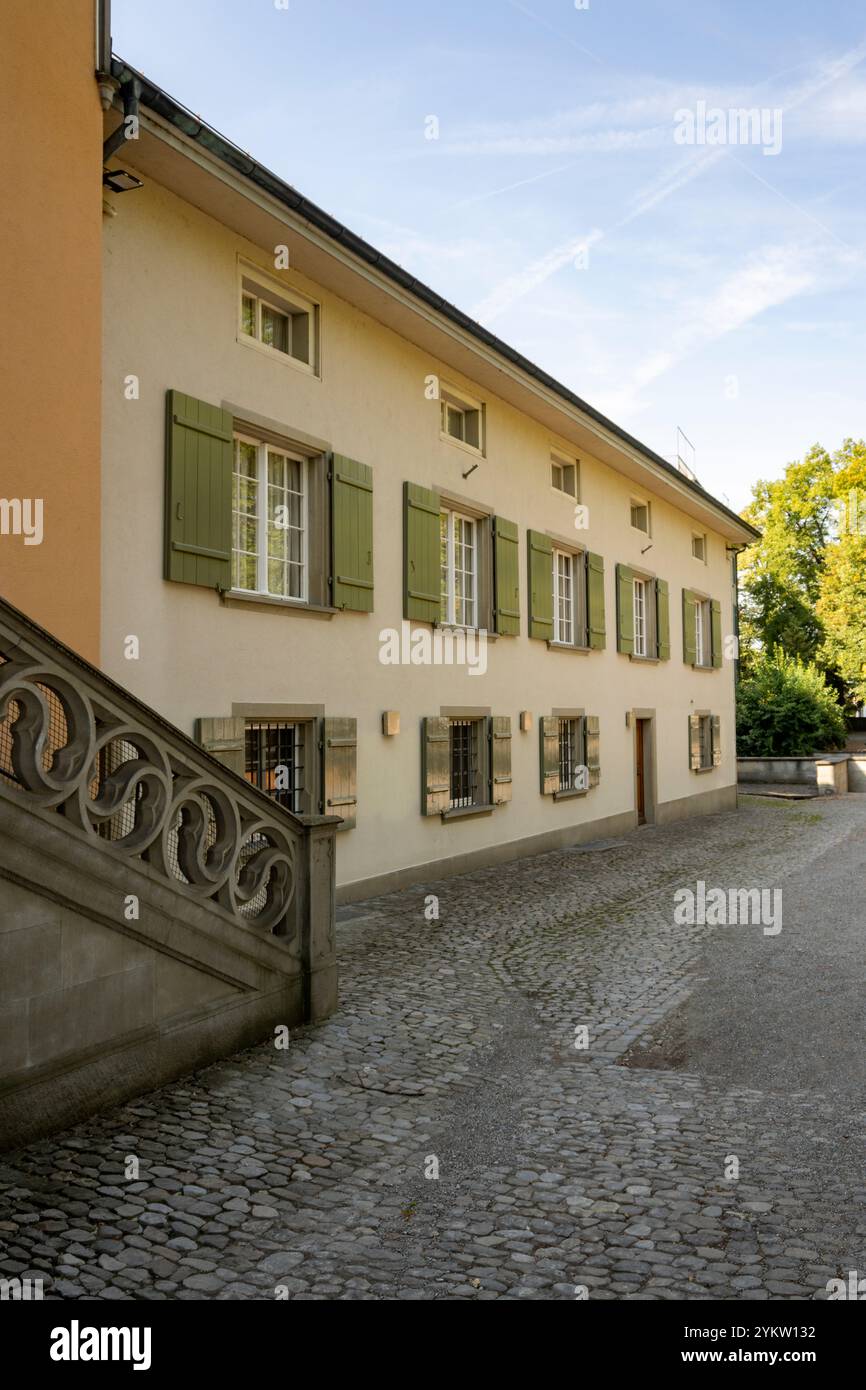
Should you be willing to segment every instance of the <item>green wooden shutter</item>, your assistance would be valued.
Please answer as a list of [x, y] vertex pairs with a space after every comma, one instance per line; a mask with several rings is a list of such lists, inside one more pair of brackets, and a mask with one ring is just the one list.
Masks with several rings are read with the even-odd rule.
[[231, 587], [233, 418], [230, 412], [172, 389], [166, 395], [167, 414], [166, 423], [165, 545], [164, 572], [165, 579], [226, 590]]
[[541, 716], [539, 723], [540, 747], [540, 771], [541, 791], [543, 795], [554, 795], [560, 788], [559, 735], [559, 719], [554, 716]]
[[422, 719], [422, 815], [431, 816], [448, 810], [450, 795], [450, 731], [449, 718], [442, 716], [433, 716]]
[[441, 616], [440, 498], [438, 492], [407, 482], [404, 485], [404, 618], [434, 623], [439, 621]]
[[512, 801], [511, 744], [511, 716], [494, 716], [490, 719], [491, 759], [491, 800], [495, 806]]
[[553, 595], [552, 540], [541, 533], [529, 529], [527, 533], [528, 542], [529, 596], [529, 637], [550, 640], [553, 636]]
[[627, 566], [618, 563], [616, 569], [617, 585], [617, 650], [622, 653], [633, 654], [634, 648], [634, 572]]
[[519, 635], [520, 629], [518, 529], [517, 524], [496, 515], [493, 519], [494, 553], [494, 627], [496, 632], [503, 635]]
[[604, 650], [606, 641], [604, 583], [604, 561], [601, 555], [594, 553], [588, 553], [586, 558], [587, 570], [587, 622], [588, 644], [592, 650]]
[[722, 665], [723, 654], [722, 649], [721, 620], [721, 606], [719, 601], [711, 600], [711, 630], [712, 652], [712, 665], [719, 669]]
[[712, 760], [714, 766], [720, 766], [722, 759], [720, 737], [720, 716], [716, 715], [712, 715], [711, 720], [712, 752]]
[[668, 660], [670, 656], [669, 588], [668, 582], [658, 578], [655, 583], [656, 591], [657, 617], [657, 655], [660, 660]]
[[691, 770], [697, 771], [701, 769], [701, 717], [692, 713], [689, 717], [689, 765]]
[[692, 591], [683, 588], [683, 660], [686, 664], [695, 665], [697, 661], [696, 632], [696, 598]]
[[338, 454], [333, 454], [330, 462], [331, 484], [331, 573], [332, 577], [331, 600], [335, 607], [362, 612], [373, 612], [373, 475], [369, 466]]
[[357, 824], [357, 722], [355, 718], [345, 717], [327, 717], [323, 720], [322, 739], [322, 750], [323, 814], [341, 816], [344, 823], [337, 829], [344, 830], [352, 828]]
[[203, 717], [196, 720], [195, 731], [196, 741], [210, 754], [239, 776], [245, 776], [245, 720], [240, 717]]
[[585, 752], [588, 775], [589, 787], [592, 788], [598, 785], [600, 780], [600, 724], [599, 717], [594, 715], [587, 715], [585, 719]]

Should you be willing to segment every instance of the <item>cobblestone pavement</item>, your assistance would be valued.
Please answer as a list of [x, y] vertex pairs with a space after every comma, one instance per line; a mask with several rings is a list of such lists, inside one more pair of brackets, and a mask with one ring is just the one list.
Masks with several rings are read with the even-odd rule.
[[[42, 1276], [48, 1298], [573, 1299], [582, 1285], [591, 1299], [825, 1298], [827, 1279], [866, 1267], [862, 917], [856, 897], [866, 864], [866, 796], [796, 804], [747, 801], [742, 809], [429, 884], [358, 906], [341, 926], [342, 996], [340, 1011], [324, 1025], [295, 1032], [287, 1051], [263, 1045], [0, 1161], [0, 1276]], [[675, 926], [673, 892], [702, 879], [710, 886], [783, 888], [784, 929], [775, 937], [756, 926]], [[426, 895], [439, 895], [439, 921], [425, 920]], [[128, 1154], [140, 1160], [140, 1181], [124, 1180]], [[575, 1029], [586, 1025], [590, 1047], [577, 1049]]]

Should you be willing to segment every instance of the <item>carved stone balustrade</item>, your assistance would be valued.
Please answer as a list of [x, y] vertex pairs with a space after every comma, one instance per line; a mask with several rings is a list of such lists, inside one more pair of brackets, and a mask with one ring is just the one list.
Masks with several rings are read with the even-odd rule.
[[334, 859], [336, 817], [296, 817], [214, 759], [193, 741], [0, 599], [0, 920], [7, 965], [0, 978], [0, 1018], [10, 1015], [0, 1048], [0, 1144], [19, 1141], [273, 1033], [273, 1028], [322, 1018], [335, 1007]]

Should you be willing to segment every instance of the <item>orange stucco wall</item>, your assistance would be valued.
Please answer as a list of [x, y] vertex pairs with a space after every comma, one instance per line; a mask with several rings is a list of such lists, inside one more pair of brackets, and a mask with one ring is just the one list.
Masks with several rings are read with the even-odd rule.
[[101, 166], [102, 114], [96, 81], [94, 0], [3, 0], [0, 12], [0, 283], [3, 329], [0, 339], [0, 499], [42, 500], [43, 538], [40, 544], [25, 544], [25, 535], [7, 533], [15, 519], [0, 508], [0, 594], [93, 661], [99, 660], [101, 280]]

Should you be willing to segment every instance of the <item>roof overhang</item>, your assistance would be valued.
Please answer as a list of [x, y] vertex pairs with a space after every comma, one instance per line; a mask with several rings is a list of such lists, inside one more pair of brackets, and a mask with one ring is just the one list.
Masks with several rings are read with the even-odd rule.
[[[739, 547], [758, 539], [759, 532], [701, 487], [484, 328], [354, 234], [118, 59], [112, 60], [112, 76], [121, 81], [134, 77], [141, 84], [139, 133], [133, 148], [122, 149], [116, 157], [272, 255], [275, 245], [288, 244], [291, 266], [487, 391], [544, 425], [552, 434], [573, 445], [576, 453], [588, 452], [634, 482], [636, 487], [662, 498]], [[106, 115], [106, 135], [120, 125], [120, 101]]]

